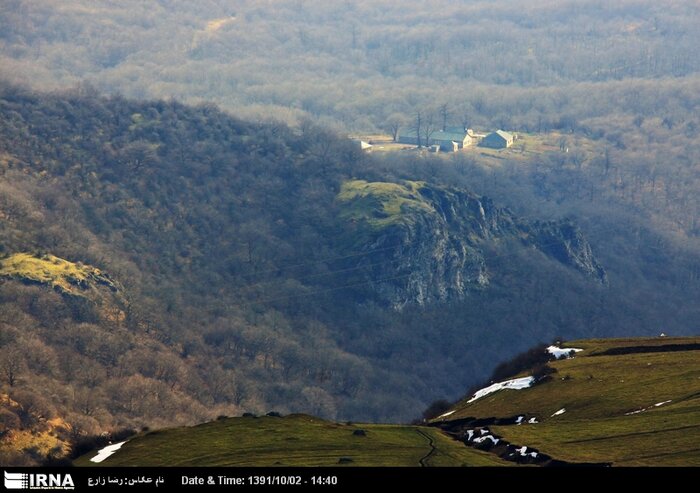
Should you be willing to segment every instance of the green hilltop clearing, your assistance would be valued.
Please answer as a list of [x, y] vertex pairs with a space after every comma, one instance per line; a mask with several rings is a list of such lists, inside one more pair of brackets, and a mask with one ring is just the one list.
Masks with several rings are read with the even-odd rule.
[[96, 284], [102, 284], [117, 292], [117, 288], [113, 281], [98, 269], [91, 266], [78, 263], [74, 263], [49, 254], [39, 256], [28, 253], [17, 253], [4, 258], [0, 258], [0, 277], [6, 277], [22, 281], [47, 285], [64, 294], [79, 295], [81, 291], [85, 290]]
[[425, 186], [425, 182], [405, 181], [401, 183], [377, 182], [368, 182], [364, 180], [351, 180], [343, 183], [337, 199], [344, 207], [341, 217], [348, 220], [365, 222], [373, 228], [380, 229], [404, 221], [409, 221], [412, 213], [429, 213], [434, 212], [433, 207], [420, 194], [420, 189]]
[[[359, 466], [491, 466], [510, 465], [492, 454], [469, 448], [434, 428], [397, 425], [355, 424], [338, 424], [305, 415], [300, 414], [283, 417], [275, 416], [227, 418], [193, 427], [174, 428], [146, 433], [127, 442], [114, 454], [99, 465], [114, 466], [334, 466], [338, 465]], [[78, 459], [75, 465], [82, 466], [98, 465], [89, 460], [97, 453], [93, 452]]]
[[[470, 394], [428, 426], [371, 424], [339, 424], [304, 415], [227, 418], [193, 427], [173, 428], [141, 434], [128, 441], [100, 465], [117, 466], [330, 466], [341, 464], [359, 466], [482, 466], [515, 465], [513, 461], [533, 465], [549, 465], [559, 463], [592, 463], [618, 466], [700, 466], [700, 337], [590, 340], [573, 341], [567, 347], [580, 349], [573, 357], [548, 362], [548, 376], [529, 388], [499, 390], [474, 400]], [[98, 452], [94, 451], [76, 460], [76, 466], [89, 466]], [[521, 372], [513, 377], [526, 377], [533, 372]], [[523, 459], [513, 452], [521, 449]]]
[[[519, 446], [525, 445], [560, 460], [575, 462], [602, 462], [622, 466], [649, 466], [700, 465], [700, 337], [671, 338], [660, 337], [651, 339], [616, 339], [575, 341], [567, 343], [567, 347], [583, 349], [571, 358], [550, 362], [549, 366], [555, 370], [546, 381], [522, 390], [500, 390], [470, 402], [470, 395], [454, 406], [449, 415], [434, 421], [444, 429], [451, 428], [458, 422], [467, 430], [471, 420], [494, 418], [501, 421], [488, 427], [494, 435]], [[505, 419], [520, 417], [521, 424], [502, 424]]]

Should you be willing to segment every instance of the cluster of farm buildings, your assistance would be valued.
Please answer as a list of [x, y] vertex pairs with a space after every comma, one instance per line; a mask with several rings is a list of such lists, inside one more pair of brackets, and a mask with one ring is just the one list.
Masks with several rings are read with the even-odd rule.
[[397, 136], [397, 143], [416, 145], [422, 145], [436, 152], [440, 151], [447, 152], [455, 152], [466, 147], [477, 145], [490, 148], [499, 149], [509, 148], [514, 143], [514, 135], [502, 130], [497, 130], [487, 134], [477, 133], [472, 130], [459, 127], [448, 127], [442, 130], [435, 131], [425, 136], [419, 136], [415, 130], [411, 131], [400, 132]]
[[[498, 149], [510, 148], [517, 137], [513, 134], [500, 130], [489, 133], [478, 133], [469, 128], [453, 127], [447, 127], [441, 130], [432, 131], [428, 134], [411, 129], [401, 131], [396, 134], [395, 143], [422, 147], [434, 152], [455, 152], [471, 146], [477, 146]], [[354, 139], [364, 151], [371, 151], [374, 144], [379, 142], [370, 140]]]

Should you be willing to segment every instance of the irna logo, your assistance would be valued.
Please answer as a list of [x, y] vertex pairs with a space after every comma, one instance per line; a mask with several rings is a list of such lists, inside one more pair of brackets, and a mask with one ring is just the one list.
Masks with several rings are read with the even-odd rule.
[[36, 489], [56, 489], [73, 490], [75, 486], [70, 474], [45, 474], [23, 473], [11, 473], [4, 470], [4, 485], [7, 490]]

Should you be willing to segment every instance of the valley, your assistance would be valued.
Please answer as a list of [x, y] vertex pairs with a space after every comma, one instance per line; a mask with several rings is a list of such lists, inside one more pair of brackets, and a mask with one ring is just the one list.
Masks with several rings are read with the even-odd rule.
[[[591, 225], [592, 219], [521, 214], [465, 187], [466, 183], [500, 194], [494, 183], [506, 184], [510, 171], [472, 165], [444, 167], [442, 158], [366, 157], [350, 141], [310, 128], [304, 134], [284, 126], [248, 123], [214, 109], [161, 101], [141, 102], [111, 97], [94, 98], [77, 95], [39, 95], [6, 86], [0, 102], [0, 144], [5, 156], [0, 187], [0, 256], [3, 394], [20, 407], [4, 406], [6, 461], [38, 461], [64, 458], [73, 443], [100, 432], [191, 424], [242, 412], [306, 412], [328, 419], [388, 422], [413, 419], [432, 399], [458, 395], [485, 376], [493, 363], [541, 339], [659, 333], [660, 325], [677, 334], [692, 326], [695, 314], [692, 252], [667, 240], [657, 263], [635, 235], [659, 235], [633, 223], [621, 227], [610, 214]], [[50, 449], [15, 448], [11, 437], [21, 430], [47, 431], [48, 422], [58, 417], [65, 423], [54, 430], [60, 443]]]

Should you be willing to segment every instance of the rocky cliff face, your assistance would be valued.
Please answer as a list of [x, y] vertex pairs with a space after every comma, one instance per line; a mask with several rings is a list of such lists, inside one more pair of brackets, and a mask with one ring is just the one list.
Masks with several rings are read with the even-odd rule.
[[599, 283], [606, 283], [606, 274], [593, 255], [590, 246], [579, 229], [569, 221], [528, 223], [515, 217], [508, 209], [496, 207], [491, 200], [466, 191], [439, 187], [420, 182], [385, 183], [354, 180], [344, 184], [338, 197], [339, 215], [343, 230], [342, 241], [354, 250], [372, 252], [351, 262], [352, 268], [362, 272], [362, 278], [371, 285], [380, 298], [396, 309], [412, 304], [422, 305], [465, 298], [470, 291], [485, 288], [489, 283], [488, 259], [482, 254], [485, 241], [516, 240], [527, 246], [534, 247], [561, 263], [577, 270]]

